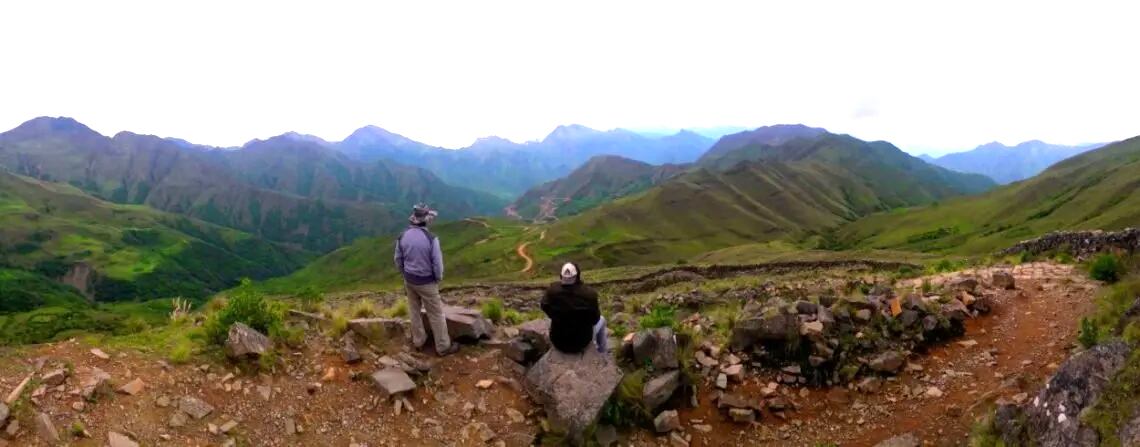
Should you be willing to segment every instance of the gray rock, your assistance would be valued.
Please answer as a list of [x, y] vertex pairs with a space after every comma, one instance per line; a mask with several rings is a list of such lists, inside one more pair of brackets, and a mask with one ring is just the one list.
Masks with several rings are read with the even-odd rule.
[[976, 289], [978, 285], [978, 281], [976, 279], [967, 277], [956, 280], [950, 283], [950, 288], [955, 291], [963, 291], [972, 292]]
[[876, 355], [869, 361], [868, 366], [873, 370], [877, 372], [888, 373], [895, 373], [901, 369], [905, 363], [905, 359], [903, 355], [895, 351], [886, 351]]
[[57, 386], [62, 384], [66, 380], [68, 373], [66, 369], [60, 368], [43, 374], [41, 380], [43, 384], [50, 386]]
[[875, 445], [875, 447], [920, 447], [922, 442], [912, 433], [905, 433], [885, 440]]
[[87, 400], [93, 400], [102, 395], [111, 395], [113, 391], [110, 381], [111, 377], [109, 374], [97, 367], [93, 367], [83, 371], [79, 376], [80, 388], [80, 395]]
[[956, 299], [951, 299], [946, 303], [942, 304], [941, 309], [942, 315], [953, 322], [960, 323], [968, 319], [970, 315], [969, 310], [962, 302]]
[[922, 320], [922, 324], [924, 332], [929, 332], [935, 330], [938, 326], [938, 318], [932, 315], [926, 315]]
[[[495, 330], [493, 323], [482, 315], [479, 310], [465, 308], [454, 306], [444, 306], [443, 312], [446, 322], [449, 337], [455, 340], [474, 341], [491, 337]], [[430, 339], [431, 326], [425, 311], [422, 317]]]
[[750, 409], [733, 408], [729, 410], [729, 415], [731, 419], [735, 422], [740, 423], [750, 423], [755, 422], [755, 410]]
[[818, 305], [814, 303], [800, 300], [795, 303], [796, 310], [799, 314], [806, 315], [816, 314], [817, 312]]
[[550, 348], [549, 336], [551, 319], [538, 319], [523, 323], [517, 327], [521, 339], [535, 348], [537, 357], [543, 356]]
[[917, 311], [908, 309], [903, 311], [899, 316], [899, 320], [904, 328], [908, 328], [914, 325], [920, 319], [920, 315]]
[[341, 353], [344, 361], [349, 364], [356, 364], [363, 360], [356, 346], [355, 340], [352, 332], [346, 332], [341, 341], [342, 342]]
[[737, 394], [723, 394], [717, 398], [717, 409], [726, 409], [739, 408], [750, 409], [758, 411], [762, 409], [762, 406], [759, 401], [753, 400]]
[[4, 426], [10, 414], [10, 410], [8, 406], [2, 402], [0, 402], [0, 427]]
[[654, 427], [657, 433], [667, 433], [681, 429], [681, 423], [677, 411], [673, 410], [668, 410], [660, 413], [654, 420]]
[[529, 364], [538, 358], [538, 350], [530, 343], [520, 337], [516, 337], [505, 344], [500, 348], [504, 355], [506, 357], [517, 363], [524, 364]]
[[108, 431], [108, 441], [109, 447], [139, 447], [139, 443], [127, 436], [113, 431]]
[[187, 422], [187, 415], [180, 411], [175, 411], [172, 415], [168, 422], [168, 426], [172, 428], [179, 428], [185, 426]]
[[622, 373], [610, 356], [599, 353], [591, 343], [582, 354], [568, 354], [555, 350], [550, 350], [527, 371], [525, 383], [527, 392], [536, 403], [544, 406], [549, 421], [556, 430], [571, 435], [571, 442], [582, 443], [581, 437], [586, 428], [595, 423], [603, 406], [615, 390], [622, 377]]
[[774, 309], [767, 309], [741, 319], [734, 326], [729, 346], [735, 351], [744, 351], [758, 344], [766, 342], [785, 341], [796, 336], [799, 329], [799, 320], [797, 316], [784, 313]]
[[993, 296], [989, 294], [984, 294], [981, 296], [977, 297], [975, 301], [968, 307], [980, 314], [987, 314], [991, 312], [996, 304]]
[[253, 358], [257, 358], [269, 351], [272, 347], [272, 343], [268, 337], [243, 323], [237, 322], [230, 326], [227, 339], [224, 346], [225, 355], [232, 359]]
[[386, 340], [399, 339], [404, 338], [410, 327], [410, 321], [402, 319], [376, 318], [351, 319], [348, 323], [349, 330], [369, 341], [374, 342], [382, 342]]
[[214, 411], [214, 407], [199, 399], [188, 396], [183, 396], [180, 400], [178, 406], [180, 411], [198, 420], [202, 419]]
[[416, 386], [406, 372], [401, 369], [393, 367], [389, 367], [371, 374], [372, 379], [375, 385], [389, 396], [407, 392], [414, 390]]
[[669, 400], [678, 388], [680, 384], [680, 371], [676, 370], [672, 370], [658, 376], [646, 382], [643, 387], [643, 403], [646, 410], [652, 412]]
[[679, 368], [679, 361], [677, 355], [677, 343], [675, 335], [671, 328], [657, 328], [641, 331], [635, 334], [632, 340], [632, 356], [637, 365], [651, 365], [656, 369], [663, 370]]
[[1016, 289], [1016, 283], [1012, 274], [1007, 271], [995, 271], [992, 275], [992, 281], [995, 288], [1010, 290]]
[[42, 440], [51, 445], [59, 443], [61, 439], [59, 434], [50, 416], [41, 412], [36, 414], [34, 419], [37, 432]]
[[854, 316], [855, 320], [862, 322], [866, 322], [870, 321], [872, 317], [872, 313], [870, 309], [860, 309], [855, 312]]
[[716, 378], [715, 384], [717, 388], [723, 390], [727, 388], [728, 384], [728, 379], [727, 375], [723, 373], [719, 373]]

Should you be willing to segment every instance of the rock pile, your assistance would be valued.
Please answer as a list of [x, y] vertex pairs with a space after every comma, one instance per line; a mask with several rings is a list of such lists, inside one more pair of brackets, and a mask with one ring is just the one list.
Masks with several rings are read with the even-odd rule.
[[813, 300], [789, 300], [771, 299], [765, 303], [752, 302], [745, 306], [744, 314], [735, 325], [730, 342], [730, 349], [747, 357], [754, 365], [781, 368], [780, 383], [812, 383], [833, 385], [849, 382], [864, 374], [895, 374], [902, 369], [910, 352], [933, 341], [961, 335], [964, 331], [964, 321], [975, 315], [989, 312], [993, 306], [993, 297], [982, 290], [977, 279], [967, 278], [954, 283], [941, 295], [927, 295], [909, 294], [899, 297], [889, 287], [873, 286], [867, 295], [840, 297], [822, 295]]

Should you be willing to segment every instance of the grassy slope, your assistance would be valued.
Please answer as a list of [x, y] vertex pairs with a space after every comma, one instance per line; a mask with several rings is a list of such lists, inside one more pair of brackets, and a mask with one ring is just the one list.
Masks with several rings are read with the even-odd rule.
[[595, 156], [565, 177], [531, 188], [514, 202], [517, 212], [526, 219], [534, 218], [539, 214], [544, 196], [558, 199], [556, 215], [560, 217], [577, 214], [618, 198], [638, 193], [681, 173], [685, 167], [678, 165], [668, 165], [656, 166], [618, 156]]
[[51, 277], [61, 277], [73, 264], [84, 263], [94, 268], [100, 278], [94, 287], [96, 299], [109, 300], [130, 298], [201, 297], [231, 286], [242, 277], [264, 278], [288, 273], [312, 258], [311, 254], [269, 243], [244, 233], [157, 211], [142, 206], [113, 204], [93, 198], [68, 185], [40, 181], [0, 171], [0, 249], [0, 262], [11, 267], [39, 272]]
[[1000, 188], [979, 196], [959, 198], [920, 208], [873, 215], [842, 228], [837, 237], [849, 246], [864, 248], [886, 248], [930, 252], [975, 254], [992, 252], [1016, 242], [1056, 230], [1097, 229], [1117, 229], [1140, 224], [1140, 136], [1107, 146], [1075, 157], [1055, 165], [1036, 177]]

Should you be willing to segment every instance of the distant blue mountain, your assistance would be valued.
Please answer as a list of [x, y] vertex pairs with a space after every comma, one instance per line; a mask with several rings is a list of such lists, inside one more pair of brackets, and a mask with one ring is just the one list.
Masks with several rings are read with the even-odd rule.
[[920, 157], [931, 163], [960, 172], [984, 174], [1001, 184], [1006, 184], [1032, 177], [1036, 175], [1055, 163], [1090, 150], [1102, 147], [1103, 143], [1070, 146], [1049, 144], [1038, 140], [1030, 140], [1011, 147], [997, 142], [988, 143], [969, 151], [948, 154], [935, 158], [924, 155]]

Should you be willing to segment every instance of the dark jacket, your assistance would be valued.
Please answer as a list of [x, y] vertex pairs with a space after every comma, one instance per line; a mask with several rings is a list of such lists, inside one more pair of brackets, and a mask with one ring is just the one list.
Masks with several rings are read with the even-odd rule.
[[601, 316], [596, 290], [580, 282], [570, 285], [564, 285], [559, 282], [551, 285], [546, 291], [540, 307], [551, 320], [550, 335], [551, 344], [561, 352], [572, 353], [582, 353], [593, 339], [594, 333], [593, 329]]

